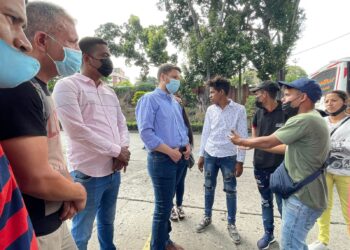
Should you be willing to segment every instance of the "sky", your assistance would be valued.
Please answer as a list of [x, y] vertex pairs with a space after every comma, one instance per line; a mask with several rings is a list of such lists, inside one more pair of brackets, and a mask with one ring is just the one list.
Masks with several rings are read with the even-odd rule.
[[[305, 10], [306, 18], [301, 36], [296, 45], [289, 60], [288, 64], [301, 66], [309, 75], [334, 60], [346, 57], [350, 57], [350, 29], [348, 14], [350, 7], [350, 0], [300, 0], [300, 7]], [[100, 0], [96, 1], [82, 0], [46, 0], [64, 7], [77, 21], [77, 30], [80, 37], [89, 36], [93, 36], [96, 29], [102, 24], [109, 22], [113, 22], [117, 24], [121, 24], [127, 21], [131, 14], [139, 17], [143, 26], [162, 24], [167, 13], [159, 11], [156, 5], [157, 0]], [[115, 67], [119, 67], [123, 69], [133, 83], [139, 74], [139, 69], [135, 67], [127, 67], [123, 59], [114, 59]], [[334, 39], [348, 33], [349, 34], [342, 37], [325, 45], [309, 50], [311, 48]], [[155, 76], [157, 70], [153, 68], [149, 74]], [[308, 50], [304, 52], [301, 51]]]

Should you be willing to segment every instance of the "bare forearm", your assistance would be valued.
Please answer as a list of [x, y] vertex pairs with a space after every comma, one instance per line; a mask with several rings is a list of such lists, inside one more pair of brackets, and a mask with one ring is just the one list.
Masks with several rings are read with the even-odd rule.
[[17, 179], [20, 188], [23, 193], [30, 195], [34, 197], [52, 201], [72, 201], [85, 199], [84, 198], [85, 189], [79, 184], [73, 182], [66, 177], [53, 170], [40, 175], [23, 177], [19, 175]]
[[269, 149], [282, 144], [277, 138], [277, 137], [272, 134], [273, 135], [258, 137], [247, 139], [239, 138], [233, 139], [234, 141], [232, 142], [236, 144], [236, 145], [254, 148], [259, 148], [264, 150], [265, 149]]
[[261, 150], [263, 150], [270, 153], [277, 154], [285, 154], [286, 149], [286, 145], [284, 144], [280, 145], [270, 148], [264, 149]]

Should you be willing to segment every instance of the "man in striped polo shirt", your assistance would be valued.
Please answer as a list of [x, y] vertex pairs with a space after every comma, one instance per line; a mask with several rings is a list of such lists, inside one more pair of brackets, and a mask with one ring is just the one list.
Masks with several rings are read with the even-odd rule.
[[[23, 32], [23, 28], [26, 23], [26, 17], [24, 0], [0, 0], [0, 88], [14, 87], [22, 81], [16, 81], [18, 77], [28, 77], [27, 81], [36, 74], [39, 64], [37, 64], [37, 68], [31, 66], [36, 65], [36, 61], [24, 56], [19, 50], [28, 52], [33, 49]], [[0, 145], [0, 249], [38, 249], [37, 243], [31, 222], [24, 204], [22, 196], [15, 179], [10, 165]], [[21, 66], [26, 66], [30, 69], [26, 72], [14, 74], [15, 70], [7, 69], [8, 63], [13, 61], [20, 58], [23, 63], [17, 66], [19, 70]]]

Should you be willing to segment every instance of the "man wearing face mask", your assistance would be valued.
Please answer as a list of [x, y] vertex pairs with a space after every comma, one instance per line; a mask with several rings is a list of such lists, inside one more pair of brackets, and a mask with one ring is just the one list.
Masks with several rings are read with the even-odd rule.
[[[32, 48], [23, 31], [23, 26], [26, 25], [26, 16], [24, 0], [0, 0], [0, 89], [7, 88], [13, 88], [25, 81], [31, 78], [36, 74], [40, 67], [39, 63], [35, 59], [25, 55], [24, 52], [30, 52]], [[17, 249], [34, 250], [38, 249], [37, 242], [31, 222], [13, 173], [8, 161], [0, 144], [0, 240], [0, 249]], [[18, 20], [14, 23], [12, 20]]]
[[68, 136], [68, 154], [69, 170], [75, 182], [81, 183], [86, 189], [88, 194], [86, 208], [73, 218], [72, 235], [79, 249], [83, 250], [87, 249], [88, 242], [91, 236], [94, 221], [96, 216], [98, 237], [101, 249], [116, 249], [113, 240], [114, 230], [113, 228], [116, 210], [116, 204], [121, 178], [120, 171], [123, 167], [125, 172], [130, 156], [129, 147], [129, 135], [125, 118], [123, 114], [117, 97], [113, 90], [102, 81], [103, 77], [107, 77], [113, 72], [113, 65], [107, 43], [102, 39], [94, 37], [85, 37], [79, 41], [79, 46], [83, 54], [82, 72], [58, 81], [53, 92], [59, 118], [64, 129]]
[[155, 202], [155, 208], [153, 218], [152, 231], [152, 235], [150, 247], [153, 250], [180, 250], [184, 248], [171, 241], [169, 234], [171, 230], [170, 216], [173, 203], [172, 201], [175, 193], [175, 188], [183, 172], [187, 166], [191, 151], [188, 134], [188, 130], [185, 124], [182, 114], [182, 108], [173, 95], [179, 90], [180, 84], [180, 68], [171, 64], [162, 64], [158, 70], [158, 75], [159, 86], [152, 92], [145, 95], [138, 101], [136, 109], [136, 118], [140, 136], [146, 147], [148, 152], [148, 171], [151, 178], [154, 190]]
[[[321, 168], [328, 155], [330, 143], [329, 132], [326, 122], [314, 108], [317, 101], [321, 98], [322, 94], [321, 88], [317, 82], [311, 79], [305, 78], [301, 78], [290, 83], [282, 82], [278, 82], [283, 88], [284, 94], [282, 108], [290, 117], [284, 126], [269, 136], [265, 136], [248, 139], [242, 139], [236, 133], [232, 133], [231, 140], [234, 144], [242, 146], [264, 149], [272, 149], [273, 152], [285, 153], [284, 164], [290, 178], [295, 182], [300, 181], [311, 175]], [[283, 200], [282, 223], [282, 232], [280, 248], [284, 250], [304, 249], [308, 248], [305, 242], [308, 233], [316, 222], [316, 220], [327, 206], [327, 193], [326, 182], [324, 173], [321, 173], [318, 177], [287, 198]]]
[[[12, 165], [20, 186], [38, 241], [40, 249], [77, 249], [64, 221], [85, 207], [86, 193], [83, 186], [73, 182], [67, 170], [60, 139], [60, 130], [54, 105], [47, 87], [47, 81], [59, 75], [63, 76], [71, 74], [80, 68], [81, 54], [77, 45], [77, 36], [74, 20], [59, 6], [43, 2], [32, 2], [27, 5], [28, 25], [25, 32], [33, 46], [33, 51], [28, 54], [40, 61], [41, 67], [35, 77], [13, 89], [5, 89], [0, 91], [0, 118], [1, 122], [0, 137], [1, 143]], [[16, 73], [20, 76], [27, 68], [23, 67]], [[42, 178], [33, 178], [41, 174]], [[32, 172], [27, 173], [24, 168]]]
[[[284, 155], [271, 153], [265, 151], [260, 149], [255, 149], [253, 162], [254, 166], [254, 174], [261, 197], [261, 203], [263, 223], [265, 232], [262, 238], [258, 240], [257, 245], [259, 249], [267, 249], [271, 243], [275, 242], [274, 233], [273, 196], [274, 196], [269, 186], [270, 176], [283, 161]], [[252, 137], [267, 136], [273, 133], [284, 125], [286, 117], [282, 109], [282, 105], [280, 101], [276, 100], [277, 94], [279, 91], [279, 87], [275, 82], [269, 81], [264, 81], [256, 87], [251, 89], [256, 98], [256, 107], [257, 107], [252, 124]], [[280, 214], [282, 214], [282, 201], [279, 195], [275, 194], [276, 201]]]

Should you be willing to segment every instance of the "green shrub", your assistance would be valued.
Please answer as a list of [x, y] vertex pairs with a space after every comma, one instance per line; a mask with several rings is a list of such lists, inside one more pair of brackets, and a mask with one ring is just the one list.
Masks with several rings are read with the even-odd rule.
[[191, 123], [192, 130], [193, 132], [197, 132], [201, 133], [203, 128], [203, 123]]
[[136, 121], [129, 121], [128, 123], [127, 121], [127, 126], [129, 131], [137, 131], [138, 130]]
[[136, 91], [134, 94], [134, 95], [132, 99], [132, 104], [135, 105], [136, 105], [138, 101], [144, 94], [149, 93], [145, 91]]
[[154, 84], [150, 83], [142, 83], [140, 84], [136, 86], [135, 85], [135, 90], [137, 91], [141, 91], [148, 92], [152, 91], [157, 87]]
[[135, 90], [135, 89], [132, 85], [131, 87], [129, 86], [116, 86], [118, 87], [114, 87], [114, 90], [118, 97], [121, 96], [123, 96], [129, 93], [133, 93]]

